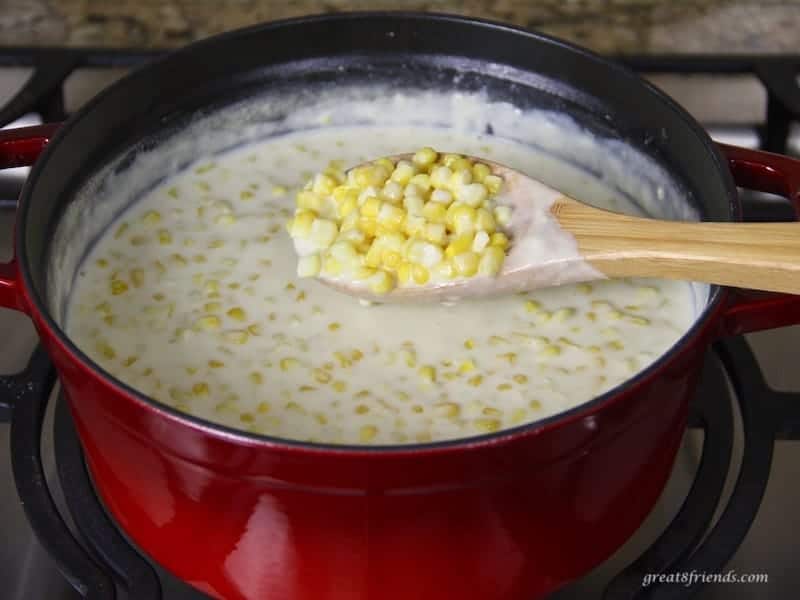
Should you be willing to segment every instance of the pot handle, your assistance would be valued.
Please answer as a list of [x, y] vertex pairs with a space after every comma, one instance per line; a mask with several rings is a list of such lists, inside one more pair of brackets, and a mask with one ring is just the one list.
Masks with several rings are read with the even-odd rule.
[[[737, 186], [753, 190], [770, 193], [782, 196], [791, 202], [797, 219], [800, 220], [800, 161], [786, 156], [722, 144], [718, 144], [727, 160]], [[800, 295], [781, 294], [741, 289], [732, 289], [722, 321], [722, 335], [734, 335], [797, 324], [800, 324]]]
[[[60, 124], [56, 123], [12, 129], [0, 130], [0, 169], [4, 169], [32, 165], [55, 133]], [[17, 262], [15, 257], [8, 262], [0, 262], [0, 306], [28, 312], [22, 296]]]

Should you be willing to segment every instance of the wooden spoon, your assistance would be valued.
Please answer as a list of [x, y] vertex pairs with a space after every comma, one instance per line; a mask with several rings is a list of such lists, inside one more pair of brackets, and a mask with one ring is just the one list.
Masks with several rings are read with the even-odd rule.
[[[800, 223], [737, 223], [669, 221], [631, 216], [596, 208], [573, 199], [515, 170], [483, 159], [470, 157], [489, 166], [495, 174], [504, 178], [504, 188], [497, 200], [512, 207], [512, 220], [506, 231], [512, 242], [500, 273], [493, 277], [482, 276], [396, 288], [387, 294], [377, 295], [358, 282], [321, 277], [324, 282], [342, 292], [376, 302], [404, 302], [453, 301], [465, 298], [501, 295], [565, 284], [612, 278], [647, 277], [692, 281], [762, 290], [800, 294]], [[392, 160], [407, 159], [412, 155], [390, 156]]]

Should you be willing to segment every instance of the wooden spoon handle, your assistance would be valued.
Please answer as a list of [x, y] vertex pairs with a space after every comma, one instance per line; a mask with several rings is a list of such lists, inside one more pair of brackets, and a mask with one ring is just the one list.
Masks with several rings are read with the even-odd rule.
[[695, 281], [754, 289], [800, 294], [800, 223], [691, 223], [632, 217], [595, 208], [564, 197], [550, 208], [563, 228], [574, 236], [583, 257], [597, 269], [610, 277], [654, 277]]

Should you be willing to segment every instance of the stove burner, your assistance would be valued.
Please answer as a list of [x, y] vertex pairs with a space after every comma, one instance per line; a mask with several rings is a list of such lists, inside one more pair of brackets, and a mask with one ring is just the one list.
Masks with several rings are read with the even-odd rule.
[[[800, 438], [800, 394], [777, 392], [768, 387], [751, 350], [741, 337], [718, 343], [707, 359], [701, 383], [690, 411], [690, 427], [705, 430], [702, 457], [691, 489], [676, 517], [646, 552], [613, 579], [605, 591], [604, 600], [668, 600], [692, 597], [702, 583], [688, 585], [663, 583], [642, 587], [644, 574], [688, 572], [721, 572], [741, 543], [757, 513], [769, 476], [774, 441]], [[116, 598], [117, 584], [132, 598], [161, 599], [164, 585], [176, 588], [180, 598], [202, 599], [207, 597], [158, 570], [130, 544], [104, 509], [94, 491], [66, 402], [59, 399], [55, 409], [54, 437], [57, 472], [78, 536], [74, 535], [59, 512], [45, 478], [41, 452], [41, 440], [44, 416], [54, 382], [54, 371], [46, 354], [38, 347], [25, 371], [9, 383], [7, 396], [13, 400], [14, 410], [11, 428], [12, 460], [18, 492], [34, 530], [71, 585], [86, 599], [103, 600]], [[741, 413], [745, 449], [733, 491], [724, 506], [719, 506], [723, 488], [731, 463], [734, 429], [733, 404]], [[716, 510], [722, 509], [720, 519], [708, 529]], [[728, 390], [727, 381], [732, 383], [733, 393]]]

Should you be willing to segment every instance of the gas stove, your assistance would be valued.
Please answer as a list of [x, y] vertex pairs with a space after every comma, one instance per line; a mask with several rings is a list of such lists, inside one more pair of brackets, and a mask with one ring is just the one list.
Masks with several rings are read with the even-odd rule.
[[[800, 500], [800, 387], [800, 375], [792, 350], [800, 344], [800, 326], [723, 340], [708, 353], [702, 382], [692, 405], [690, 424], [669, 482], [656, 507], [636, 534], [605, 564], [552, 596], [558, 600], [612, 600], [701, 598], [705, 600], [800, 597], [800, 574], [794, 569], [795, 533], [800, 520], [793, 508]], [[0, 404], [0, 576], [3, 597], [12, 600], [63, 600], [75, 598], [198, 599], [207, 597], [185, 586], [141, 555], [109, 517], [94, 492], [69, 413], [60, 398], [50, 362], [36, 346], [36, 335], [26, 317], [0, 308], [0, 336], [6, 341], [0, 359], [0, 373], [15, 373], [26, 367], [37, 383], [21, 391], [13, 408], [13, 427], [2, 423], [10, 419], [11, 407]], [[800, 151], [800, 89], [798, 83], [800, 57], [627, 56], [618, 58], [653, 81], [686, 107], [718, 141], [798, 155]], [[93, 95], [132, 68], [157, 56], [159, 52], [123, 50], [0, 48], [0, 126], [10, 127], [62, 120]], [[28, 169], [0, 172], [0, 259], [10, 258], [13, 209]], [[786, 201], [764, 194], [747, 194], [743, 199], [749, 219], [768, 221], [791, 220], [792, 212]], [[756, 578], [752, 583], [708, 582], [725, 576]]]

